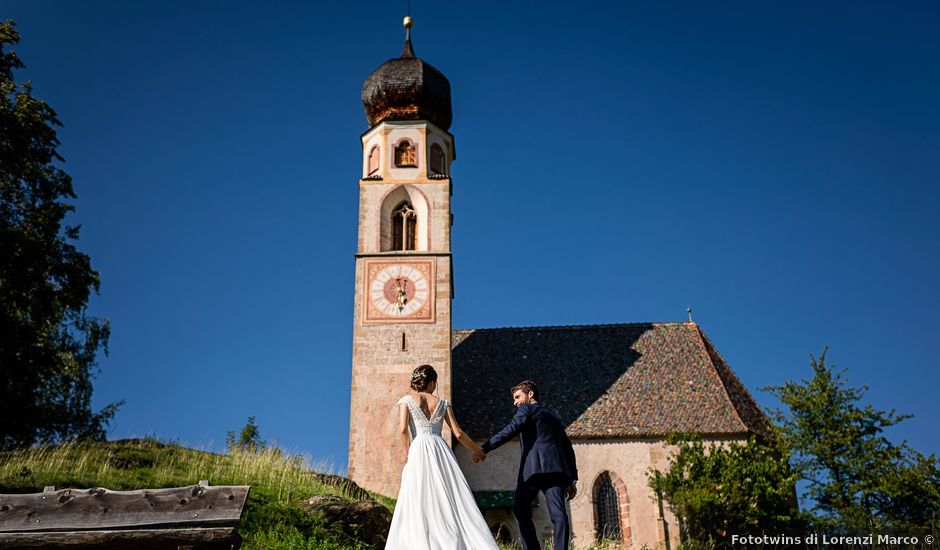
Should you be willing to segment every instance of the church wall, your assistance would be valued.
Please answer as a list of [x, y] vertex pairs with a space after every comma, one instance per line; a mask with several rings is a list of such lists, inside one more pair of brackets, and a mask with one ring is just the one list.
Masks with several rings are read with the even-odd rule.
[[[659, 507], [652, 490], [648, 487], [647, 472], [652, 465], [664, 470], [667, 465], [667, 447], [661, 440], [573, 440], [579, 471], [578, 494], [570, 504], [574, 548], [582, 549], [590, 547], [595, 541], [594, 482], [603, 471], [611, 472], [624, 485], [617, 490], [625, 489], [626, 494], [619, 494], [621, 505], [621, 519], [624, 529], [624, 539], [629, 538], [632, 548], [664, 548], [665, 539], [670, 538], [670, 549], [678, 546], [678, 529], [674, 515], [664, 506], [664, 522], [659, 520]], [[473, 491], [511, 491], [515, 489], [521, 452], [517, 439], [491, 453], [483, 464], [472, 465], [472, 456], [464, 447], [454, 448], [458, 461]], [[550, 536], [552, 530], [543, 495], [540, 495], [540, 504], [533, 512], [537, 530], [543, 538]], [[488, 523], [505, 522], [505, 511], [484, 511]], [[506, 524], [513, 536], [519, 536], [514, 521]], [[476, 438], [483, 434], [470, 434]]]
[[666, 447], [660, 440], [624, 440], [608, 441], [575, 440], [574, 444], [579, 470], [579, 494], [571, 503], [571, 512], [576, 548], [587, 548], [595, 539], [595, 512], [594, 483], [603, 472], [611, 472], [623, 486], [617, 488], [619, 493], [625, 489], [626, 495], [620, 494], [621, 524], [624, 541], [630, 540], [631, 548], [638, 549], [645, 545], [651, 548], [664, 547], [663, 523], [672, 548], [678, 544], [678, 531], [674, 516], [664, 507], [664, 522], [660, 522], [659, 504], [648, 484], [647, 473], [651, 467], [665, 468]]

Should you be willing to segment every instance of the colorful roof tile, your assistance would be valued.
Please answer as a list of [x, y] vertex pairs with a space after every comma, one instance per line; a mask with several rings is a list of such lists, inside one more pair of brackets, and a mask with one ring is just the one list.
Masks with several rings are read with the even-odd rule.
[[764, 434], [767, 420], [754, 399], [695, 323], [637, 323], [631, 324], [453, 330], [452, 379], [452, 400], [461, 426], [475, 437], [487, 437], [502, 428], [514, 414], [509, 389], [521, 380], [530, 379], [538, 384], [542, 403], [553, 411], [566, 424], [569, 437], [582, 439], [640, 437], [660, 437], [671, 432], [694, 432], [706, 435], [744, 436], [750, 433]]

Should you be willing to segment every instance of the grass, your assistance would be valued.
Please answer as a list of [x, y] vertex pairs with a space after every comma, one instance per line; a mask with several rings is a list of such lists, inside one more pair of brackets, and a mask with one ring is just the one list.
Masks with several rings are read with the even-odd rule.
[[[321, 481], [309, 472], [326, 470], [323, 464], [310, 464], [304, 457], [285, 454], [275, 448], [257, 452], [238, 452], [224, 455], [191, 449], [150, 439], [139, 439], [100, 443], [77, 443], [46, 447], [39, 447], [0, 453], [0, 493], [20, 493], [41, 492], [45, 486], [54, 486], [58, 489], [103, 487], [114, 490], [187, 486], [207, 479], [211, 485], [252, 485], [238, 531], [243, 538], [243, 550], [364, 550], [368, 548], [333, 530], [316, 515], [304, 510], [300, 502], [314, 495], [334, 495], [350, 502], [356, 500], [338, 487]], [[374, 499], [392, 510], [396, 501], [380, 495], [372, 495]], [[602, 545], [589, 550], [618, 550], [620, 546]], [[500, 550], [519, 550], [520, 545], [500, 545]]]
[[245, 550], [292, 550], [296, 549], [361, 550], [365, 548], [326, 526], [318, 515], [306, 512], [300, 503], [305, 499], [317, 495], [333, 495], [348, 501], [354, 500], [340, 488], [320, 481], [309, 473], [313, 468], [304, 457], [288, 455], [274, 448], [255, 453], [241, 452], [223, 455], [143, 439], [91, 444], [67, 444], [51, 447], [40, 447], [0, 453], [0, 492], [11, 493], [39, 492], [50, 484], [58, 488], [79, 488], [104, 487], [113, 490], [186, 486], [207, 479], [211, 485], [252, 485], [239, 528]]

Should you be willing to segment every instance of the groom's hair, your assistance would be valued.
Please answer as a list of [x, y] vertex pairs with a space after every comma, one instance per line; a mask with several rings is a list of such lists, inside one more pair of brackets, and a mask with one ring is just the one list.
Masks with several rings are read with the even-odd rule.
[[526, 394], [530, 392], [534, 393], [532, 398], [536, 401], [539, 401], [539, 391], [534, 381], [528, 380], [524, 380], [515, 385], [511, 390], [511, 392], [514, 393], [518, 390], [522, 390]]

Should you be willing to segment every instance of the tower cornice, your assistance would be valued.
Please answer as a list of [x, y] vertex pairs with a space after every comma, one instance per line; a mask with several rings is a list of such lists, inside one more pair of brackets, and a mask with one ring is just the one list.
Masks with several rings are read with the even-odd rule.
[[362, 253], [355, 254], [355, 258], [370, 258], [379, 257], [383, 258], [394, 257], [451, 257], [453, 252], [431, 251], [388, 251], [386, 252]]

